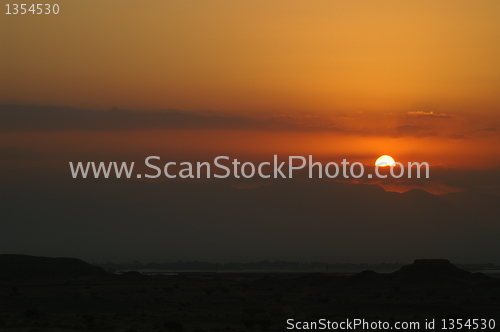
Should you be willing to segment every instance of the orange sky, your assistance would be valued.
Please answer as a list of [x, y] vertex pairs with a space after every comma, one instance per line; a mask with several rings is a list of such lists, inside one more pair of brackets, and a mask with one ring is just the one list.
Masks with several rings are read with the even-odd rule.
[[500, 23], [500, 3], [494, 0], [477, 2], [465, 1], [423, 1], [413, 2], [391, 1], [244, 1], [109, 1], [104, 2], [60, 1], [60, 15], [4, 15], [0, 25], [2, 33], [1, 71], [3, 84], [0, 98], [3, 102], [60, 105], [100, 109], [112, 108], [149, 109], [218, 110], [232, 112], [258, 112], [281, 111], [327, 112], [334, 110], [388, 111], [407, 110], [425, 106], [452, 108], [473, 107], [491, 111], [498, 107], [500, 78]]
[[[326, 159], [353, 156], [366, 163], [380, 154], [392, 154], [397, 160], [427, 161], [437, 165], [472, 168], [499, 167], [500, 88], [500, 2], [496, 1], [319, 1], [107, 1], [103, 2], [59, 1], [59, 15], [4, 15], [0, 23], [0, 104], [63, 106], [104, 111], [113, 107], [143, 111], [172, 109], [200, 114], [237, 115], [260, 119], [275, 119], [314, 129], [301, 131], [172, 130], [120, 132], [88, 132], [0, 133], [1, 146], [32, 150], [58, 160], [85, 153], [97, 155], [116, 154], [171, 153], [219, 155], [221, 150], [229, 153], [264, 156], [275, 153], [318, 154]], [[322, 125], [341, 130], [328, 133]]]

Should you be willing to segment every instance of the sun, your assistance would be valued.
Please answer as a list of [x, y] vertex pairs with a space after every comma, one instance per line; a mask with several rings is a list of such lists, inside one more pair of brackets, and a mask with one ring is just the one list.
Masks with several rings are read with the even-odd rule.
[[375, 162], [375, 166], [383, 167], [390, 166], [396, 166], [395, 161], [391, 156], [387, 155], [381, 155]]

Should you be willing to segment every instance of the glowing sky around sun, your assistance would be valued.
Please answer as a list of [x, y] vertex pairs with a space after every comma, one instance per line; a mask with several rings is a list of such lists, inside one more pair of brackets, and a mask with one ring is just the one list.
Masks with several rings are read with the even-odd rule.
[[60, 15], [4, 16], [0, 23], [0, 104], [63, 106], [104, 111], [113, 107], [143, 111], [172, 109], [204, 115], [236, 116], [267, 121], [280, 121], [289, 124], [288, 130], [257, 129], [245, 130], [228, 127], [215, 131], [198, 128], [120, 132], [109, 130], [65, 131], [33, 133], [13, 129], [0, 133], [3, 147], [34, 150], [47, 158], [65, 158], [79, 151], [100, 155], [154, 152], [193, 154], [226, 151], [252, 156], [276, 153], [316, 154], [327, 159], [351, 156], [370, 164], [383, 153], [391, 154], [399, 161], [427, 161], [434, 164], [458, 167], [500, 167], [500, 61], [500, 2], [496, 1], [352, 1], [149, 1], [145, 2], [108, 0], [104, 2], [60, 1]]

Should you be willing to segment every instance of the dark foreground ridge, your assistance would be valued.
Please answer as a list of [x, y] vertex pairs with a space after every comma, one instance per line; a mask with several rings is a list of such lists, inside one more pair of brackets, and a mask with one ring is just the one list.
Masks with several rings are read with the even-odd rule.
[[393, 273], [391, 277], [396, 280], [425, 283], [426, 282], [449, 282], [453, 281], [457, 282], [464, 281], [462, 282], [472, 281], [491, 281], [491, 278], [479, 272], [473, 273], [460, 269], [454, 265], [449, 260], [443, 259], [416, 259], [413, 264], [404, 266], [399, 270]]
[[[115, 274], [107, 271], [102, 268], [90, 264], [76, 258], [57, 258], [10, 254], [0, 254], [0, 282], [6, 283], [13, 282], [37, 282], [63, 280], [71, 280], [75, 281], [119, 277]], [[397, 271], [390, 274], [383, 274], [368, 270], [354, 275], [349, 278], [350, 281], [365, 281], [382, 280], [401, 283], [406, 281], [410, 282], [429, 283], [459, 281], [465, 282], [470, 281], [493, 281], [494, 279], [480, 273], [473, 273], [460, 269], [446, 259], [416, 259], [414, 263], [404, 266]], [[290, 282], [302, 282], [306, 280], [314, 280], [326, 283], [347, 279], [330, 274], [322, 273], [302, 273], [302, 275], [295, 278], [290, 278]], [[131, 271], [120, 275], [122, 280], [135, 281], [143, 281], [148, 277], [137, 272]], [[149, 277], [150, 281], [158, 278]], [[267, 276], [265, 279], [276, 278]]]
[[447, 260], [417, 260], [395, 272], [386, 274], [366, 271], [351, 276], [325, 273], [266, 273], [262, 272], [198, 273], [170, 276], [147, 276], [135, 271], [117, 275], [74, 258], [52, 258], [15, 255], [0, 255], [0, 307], [0, 330], [7, 328], [68, 331], [88, 329], [114, 331], [222, 331], [285, 331], [289, 318], [298, 321], [364, 319], [370, 321], [423, 321], [431, 319], [458, 318], [494, 319], [500, 325], [500, 280], [480, 273], [472, 273], [459, 269]]
[[73, 283], [77, 284], [102, 283], [110, 284], [117, 283], [138, 283], [159, 282], [154, 278], [150, 278], [138, 272], [132, 271], [118, 275], [107, 271], [100, 267], [92, 265], [77, 258], [61, 257], [57, 258], [10, 254], [0, 254], [0, 284], [9, 285], [23, 284], [27, 285], [32, 284], [50, 284]]
[[63, 280], [90, 277], [109, 277], [111, 274], [103, 269], [89, 264], [77, 258], [60, 258], [40, 257], [24, 255], [0, 254], [0, 282], [29, 282]]

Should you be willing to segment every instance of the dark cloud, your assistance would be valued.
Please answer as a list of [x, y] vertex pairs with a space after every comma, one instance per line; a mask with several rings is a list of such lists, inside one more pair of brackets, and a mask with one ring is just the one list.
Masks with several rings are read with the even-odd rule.
[[447, 187], [462, 190], [466, 190], [483, 191], [500, 195], [500, 169], [476, 170], [472, 169], [468, 170], [438, 166], [432, 166], [430, 169], [430, 174], [429, 179], [422, 178], [418, 179], [414, 178], [410, 179], [393, 179], [389, 178], [380, 180], [380, 183], [385, 184], [391, 184], [391, 183], [410, 186], [411, 185], [417, 185], [424, 188], [432, 181]]
[[[175, 110], [140, 112], [115, 108], [105, 111], [97, 111], [77, 109], [65, 107], [22, 106], [18, 105], [0, 105], [0, 132], [75, 131], [117, 131], [159, 129], [195, 129], [218, 130], [223, 129], [236, 130], [318, 132], [337, 133], [348, 135], [370, 136], [407, 137], [420, 137], [447, 136], [439, 132], [437, 126], [416, 124], [410, 122], [390, 128], [384, 127], [378, 127], [376, 123], [371, 127], [363, 129], [355, 129], [337, 124], [335, 119], [324, 119], [314, 115], [296, 115], [276, 114], [266, 118], [256, 118], [240, 116], [218, 115], [211, 113], [191, 113]], [[366, 122], [372, 120], [361, 118], [356, 121]], [[465, 138], [451, 135], [450, 138]]]
[[474, 131], [481, 132], [495, 132], [499, 130], [496, 128], [490, 128], [492, 127], [488, 128], [477, 129]]
[[107, 111], [95, 111], [76, 109], [65, 107], [49, 107], [6, 105], [0, 105], [0, 132], [47, 131], [89, 131], [112, 130], [118, 131], [148, 129], [228, 129], [251, 130], [300, 130], [304, 131], [319, 130], [334, 132], [340, 132], [344, 130], [332, 124], [317, 126], [319, 125], [293, 123], [287, 118], [276, 117], [264, 119], [254, 119], [246, 117], [234, 116], [202, 115], [171, 110], [152, 112], [139, 112], [114, 108]]

